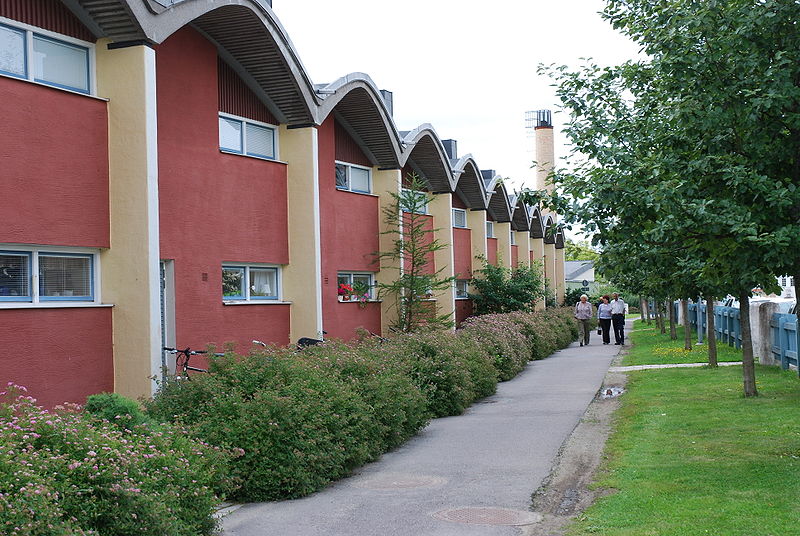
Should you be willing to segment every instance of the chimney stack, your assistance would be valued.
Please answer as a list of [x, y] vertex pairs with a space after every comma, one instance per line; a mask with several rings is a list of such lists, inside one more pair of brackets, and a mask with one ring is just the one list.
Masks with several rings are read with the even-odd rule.
[[452, 139], [442, 140], [445, 151], [448, 156], [449, 160], [458, 160], [457, 151], [457, 141]]
[[550, 110], [538, 110], [529, 114], [536, 116], [533, 118], [535, 138], [535, 159], [537, 163], [536, 170], [536, 190], [544, 190], [553, 191], [554, 186], [550, 180], [550, 176], [554, 170], [554, 144], [552, 120]]

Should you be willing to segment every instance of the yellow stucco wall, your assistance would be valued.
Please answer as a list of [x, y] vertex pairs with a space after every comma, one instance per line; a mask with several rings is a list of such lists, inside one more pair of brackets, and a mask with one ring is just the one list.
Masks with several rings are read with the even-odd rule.
[[[452, 214], [452, 194], [447, 193], [429, 195], [428, 213], [433, 216], [434, 238], [445, 247], [434, 253], [435, 270], [444, 269], [439, 273], [438, 278], [454, 277]], [[439, 291], [435, 294], [437, 314], [442, 315], [448, 314], [454, 328], [455, 324], [455, 293], [454, 285], [450, 284], [446, 289]]]
[[495, 230], [495, 236], [497, 240], [498, 249], [497, 254], [499, 264], [506, 267], [511, 267], [511, 245], [510, 240], [511, 226], [510, 222], [501, 223], [497, 222], [494, 226]]
[[[401, 188], [401, 170], [381, 170], [373, 168], [373, 193], [379, 196], [379, 227], [381, 234], [379, 240], [380, 251], [391, 251], [398, 236], [396, 232], [386, 233], [394, 230], [385, 222], [384, 210], [393, 206], [397, 203], [394, 195], [399, 195]], [[398, 316], [397, 303], [395, 299], [390, 297], [384, 297], [381, 304], [381, 324], [382, 334], [388, 334], [389, 327], [397, 321]], [[380, 260], [380, 270], [376, 277], [378, 281], [387, 283], [398, 279], [402, 269], [400, 262], [392, 259], [385, 258]]]
[[286, 300], [292, 302], [290, 309], [290, 340], [294, 341], [302, 337], [322, 338], [321, 270], [320, 239], [318, 160], [318, 135], [316, 127], [289, 129], [282, 125], [279, 130], [281, 158], [287, 162], [288, 202], [289, 264], [283, 268], [283, 292]]
[[565, 252], [564, 248], [555, 248], [555, 269], [557, 280], [557, 290], [556, 295], [557, 301], [560, 305], [564, 302], [565, 292]]
[[107, 49], [108, 40], [100, 39], [96, 48], [97, 83], [98, 95], [109, 99], [109, 188], [111, 248], [101, 254], [102, 289], [104, 300], [114, 304], [113, 328], [115, 391], [130, 397], [149, 396], [156, 384], [149, 378], [160, 373], [161, 361], [158, 189], [157, 135], [155, 52], [147, 46], [135, 46], [112, 50]]
[[482, 210], [467, 210], [467, 225], [471, 230], [472, 262], [472, 271], [474, 275], [483, 268], [484, 261], [480, 259], [485, 259], [487, 255], [486, 218], [486, 212]]

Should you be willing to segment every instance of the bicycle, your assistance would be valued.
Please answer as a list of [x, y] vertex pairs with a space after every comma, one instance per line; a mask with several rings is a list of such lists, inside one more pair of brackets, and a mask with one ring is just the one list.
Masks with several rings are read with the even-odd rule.
[[[191, 356], [196, 355], [203, 355], [209, 353], [204, 350], [192, 350], [188, 347], [184, 349], [180, 349], [167, 347], [163, 347], [163, 350], [169, 353], [177, 355], [176, 360], [176, 380], [190, 380], [191, 376], [187, 373], [190, 371], [204, 373], [208, 373], [208, 370], [190, 366], [189, 363]], [[224, 353], [215, 353], [214, 356], [224, 356]], [[177, 374], [180, 369], [181, 374]]]

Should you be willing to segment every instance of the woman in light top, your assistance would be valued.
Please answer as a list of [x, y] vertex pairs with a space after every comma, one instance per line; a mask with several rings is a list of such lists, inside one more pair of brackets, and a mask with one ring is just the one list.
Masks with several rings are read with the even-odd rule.
[[601, 298], [601, 302], [598, 308], [598, 317], [599, 323], [602, 333], [603, 344], [610, 344], [610, 337], [609, 333], [612, 320], [612, 307], [609, 303], [609, 295], [605, 295]]
[[593, 315], [593, 309], [591, 303], [588, 302], [588, 296], [584, 294], [580, 296], [580, 301], [575, 304], [575, 310], [574, 315], [579, 324], [579, 339], [581, 347], [589, 344], [590, 328], [590, 320]]

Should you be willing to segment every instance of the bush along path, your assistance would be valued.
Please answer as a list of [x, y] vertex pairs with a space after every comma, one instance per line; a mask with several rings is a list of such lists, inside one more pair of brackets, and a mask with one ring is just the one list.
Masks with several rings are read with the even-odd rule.
[[577, 329], [569, 308], [531, 313], [512, 313], [474, 317], [456, 332], [437, 331], [400, 335], [383, 342], [373, 337], [354, 344], [327, 342], [298, 353], [286, 348], [274, 348], [244, 356], [228, 355], [211, 362], [211, 374], [197, 376], [190, 382], [170, 382], [146, 406], [151, 417], [185, 426], [198, 439], [225, 449], [243, 449], [243, 455], [231, 461], [232, 472], [240, 485], [230, 498], [239, 501], [262, 501], [295, 498], [312, 493], [413, 437], [432, 418], [461, 414], [472, 402], [495, 393], [497, 382], [511, 379], [532, 360], [543, 358], [577, 338]]

